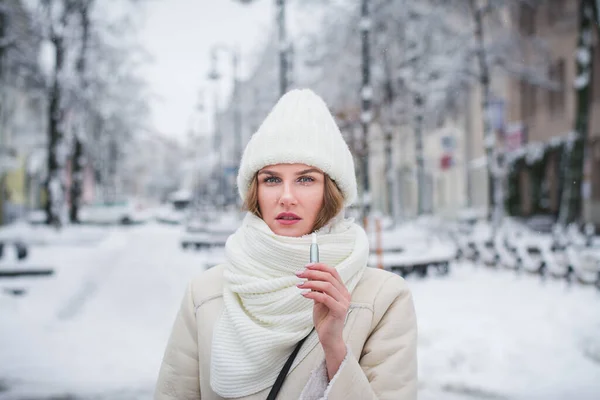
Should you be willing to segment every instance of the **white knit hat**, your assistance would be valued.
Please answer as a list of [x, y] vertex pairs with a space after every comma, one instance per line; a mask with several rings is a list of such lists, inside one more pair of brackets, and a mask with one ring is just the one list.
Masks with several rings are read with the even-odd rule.
[[323, 99], [309, 89], [294, 89], [282, 96], [250, 140], [243, 154], [237, 179], [238, 188], [241, 198], [245, 200], [248, 189], [256, 173], [267, 165], [300, 163], [319, 168], [333, 180], [343, 193], [345, 206], [351, 205], [357, 197], [357, 187], [353, 157], [335, 121]]

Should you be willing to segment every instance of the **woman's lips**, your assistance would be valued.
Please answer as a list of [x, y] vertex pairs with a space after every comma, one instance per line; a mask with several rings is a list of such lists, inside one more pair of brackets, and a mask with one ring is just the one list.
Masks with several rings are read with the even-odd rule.
[[298, 223], [301, 219], [300, 217], [295, 214], [291, 213], [280, 213], [276, 218], [276, 219], [280, 224], [285, 225], [292, 225]]
[[301, 221], [300, 219], [287, 219], [279, 218], [277, 219], [276, 219], [280, 224], [285, 225], [292, 225], [297, 223]]

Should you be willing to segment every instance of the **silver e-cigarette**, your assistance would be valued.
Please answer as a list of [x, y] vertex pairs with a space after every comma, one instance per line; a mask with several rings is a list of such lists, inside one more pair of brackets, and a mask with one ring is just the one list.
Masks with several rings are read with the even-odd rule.
[[313, 231], [312, 236], [312, 243], [310, 247], [310, 263], [318, 263], [319, 261], [319, 248], [317, 242], [317, 235]]

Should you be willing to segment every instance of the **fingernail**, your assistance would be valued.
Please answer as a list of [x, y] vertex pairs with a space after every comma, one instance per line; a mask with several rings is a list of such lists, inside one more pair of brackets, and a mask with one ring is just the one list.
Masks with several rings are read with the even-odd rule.
[[311, 267], [315, 265], [315, 263], [309, 263], [305, 265], [306, 268]]
[[303, 270], [296, 272], [297, 277], [298, 276], [300, 276], [306, 271], [304, 268]]
[[311, 290], [310, 289], [306, 289], [304, 290], [303, 290], [300, 292], [303, 296], [311, 292]]

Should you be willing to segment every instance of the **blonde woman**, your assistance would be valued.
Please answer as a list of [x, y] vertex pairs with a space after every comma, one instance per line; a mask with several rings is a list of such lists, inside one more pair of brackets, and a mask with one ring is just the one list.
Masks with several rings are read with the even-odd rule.
[[[377, 399], [411, 400], [417, 398], [416, 320], [411, 294], [402, 278], [385, 271], [366, 267], [370, 246], [364, 230], [351, 220], [344, 217], [344, 208], [355, 200], [357, 193], [353, 157], [324, 101], [310, 90], [291, 90], [279, 100], [245, 148], [237, 180], [239, 191], [248, 212], [240, 227], [226, 242], [226, 262], [203, 273], [189, 284], [167, 345], [156, 388], [155, 399], [245, 399], [304, 399], [356, 400]], [[320, 262], [308, 264], [313, 231], [318, 239]]]

